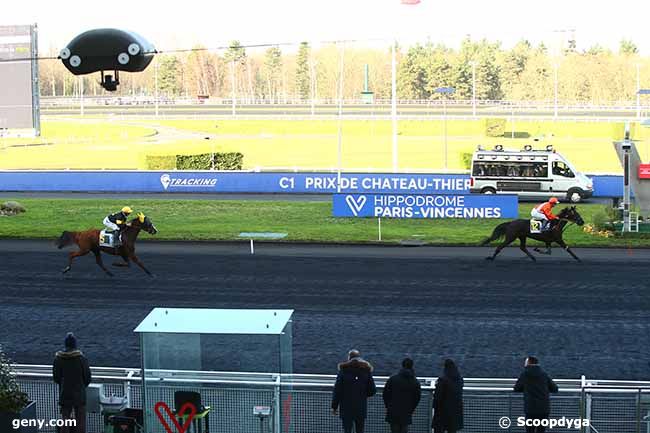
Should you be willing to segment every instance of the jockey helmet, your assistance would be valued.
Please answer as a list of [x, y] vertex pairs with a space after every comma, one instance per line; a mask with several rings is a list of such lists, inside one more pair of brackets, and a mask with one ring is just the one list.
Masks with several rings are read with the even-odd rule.
[[123, 212], [128, 215], [132, 213], [132, 209], [128, 206], [126, 206], [122, 208], [122, 212]]
[[551, 197], [549, 201], [549, 203], [554, 204], [556, 204], [560, 201], [555, 197]]

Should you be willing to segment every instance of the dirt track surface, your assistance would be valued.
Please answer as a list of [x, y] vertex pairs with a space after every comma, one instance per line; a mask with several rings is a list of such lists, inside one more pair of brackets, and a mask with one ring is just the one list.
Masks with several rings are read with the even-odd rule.
[[[151, 279], [135, 267], [115, 270], [115, 278], [104, 276], [90, 256], [78, 259], [69, 275], [60, 275], [67, 254], [42, 241], [0, 241], [0, 342], [16, 363], [50, 364], [67, 331], [74, 331], [93, 365], [135, 367], [140, 365], [139, 341], [132, 329], [156, 306], [218, 308], [295, 308], [293, 334], [294, 370], [299, 373], [332, 373], [349, 348], [358, 347], [380, 375], [394, 371], [405, 353], [414, 357], [419, 375], [437, 375], [441, 361], [448, 356], [458, 361], [465, 377], [514, 377], [519, 373], [525, 354], [536, 354], [551, 375], [564, 378], [589, 377], [603, 379], [647, 380], [650, 375], [650, 290], [648, 282], [649, 250], [577, 249], [584, 263], [573, 262], [561, 249], [533, 264], [516, 249], [508, 249], [493, 264], [484, 260], [490, 248], [423, 248], [257, 244], [255, 256], [250, 256], [247, 244], [148, 243], [139, 246], [139, 256], [157, 276]], [[227, 370], [249, 364], [252, 349], [242, 345], [204, 356], [204, 369]]]

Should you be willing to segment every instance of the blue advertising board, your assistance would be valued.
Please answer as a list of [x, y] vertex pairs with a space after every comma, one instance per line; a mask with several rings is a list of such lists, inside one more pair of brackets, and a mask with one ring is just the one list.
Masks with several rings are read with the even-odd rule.
[[[69, 191], [92, 192], [98, 191], [123, 192], [160, 192], [261, 193], [338, 193], [338, 177], [336, 173], [273, 173], [182, 171], [154, 172], [122, 171], [101, 171], [97, 172], [77, 171], [0, 171], [0, 191]], [[450, 194], [461, 194], [469, 192], [469, 179], [467, 175], [441, 174], [367, 174], [346, 173], [341, 175], [340, 192], [355, 192], [359, 193], [374, 192]]]
[[463, 218], [467, 219], [480, 218], [518, 218], [518, 197], [514, 195], [449, 195], [395, 194], [333, 194], [333, 217], [369, 217], [402, 218]]
[[[0, 171], [0, 191], [59, 191], [82, 192], [149, 192], [262, 193], [383, 193], [428, 194], [469, 194], [470, 177], [463, 174], [423, 174], [345, 173], [341, 175], [340, 188], [338, 192], [338, 177], [336, 173], [296, 173], [292, 172], [274, 173], [188, 171]], [[594, 197], [620, 197], [623, 193], [623, 177], [614, 175], [591, 176], [594, 181]]]

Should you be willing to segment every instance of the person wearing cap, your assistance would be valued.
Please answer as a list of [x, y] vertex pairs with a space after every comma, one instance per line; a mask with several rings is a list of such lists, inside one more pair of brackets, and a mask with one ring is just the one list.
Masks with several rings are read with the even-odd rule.
[[531, 210], [531, 217], [537, 220], [542, 221], [542, 231], [545, 231], [551, 227], [549, 221], [557, 220], [559, 218], [552, 213], [552, 209], [558, 204], [559, 200], [555, 197], [551, 197], [548, 201], [541, 204], [537, 206]]
[[127, 224], [128, 216], [134, 211], [128, 206], [124, 206], [120, 211], [109, 215], [104, 218], [103, 223], [108, 229], [115, 231], [119, 234], [121, 240], [121, 230], [128, 225]]
[[[61, 413], [63, 419], [71, 419], [74, 411], [74, 419], [76, 420], [75, 433], [86, 433], [85, 427], [86, 413], [85, 409], [86, 403], [86, 390], [92, 379], [88, 361], [81, 351], [77, 347], [77, 340], [73, 333], [68, 333], [65, 338], [64, 342], [65, 350], [56, 352], [53, 367], [53, 380], [59, 387], [59, 402]], [[70, 433], [69, 427], [61, 427], [60, 433]]]

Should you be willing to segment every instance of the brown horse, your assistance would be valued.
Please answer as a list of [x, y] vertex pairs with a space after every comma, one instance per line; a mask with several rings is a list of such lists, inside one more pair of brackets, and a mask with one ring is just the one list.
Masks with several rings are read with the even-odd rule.
[[60, 237], [56, 242], [56, 246], [60, 249], [69, 245], [75, 244], [79, 247], [79, 251], [73, 251], [69, 253], [69, 265], [61, 272], [65, 273], [71, 270], [72, 261], [76, 257], [83, 256], [91, 252], [95, 255], [97, 265], [110, 276], [114, 276], [104, 265], [101, 256], [101, 252], [119, 256], [123, 259], [124, 263], [113, 263], [114, 266], [130, 266], [130, 261], [133, 261], [149, 275], [153, 275], [138, 258], [135, 254], [135, 243], [141, 230], [143, 230], [153, 235], [157, 234], [157, 230], [149, 218], [140, 213], [137, 217], [130, 221], [122, 231], [122, 245], [116, 248], [100, 246], [99, 238], [101, 230], [93, 229], [81, 232], [72, 232], [64, 231]]

